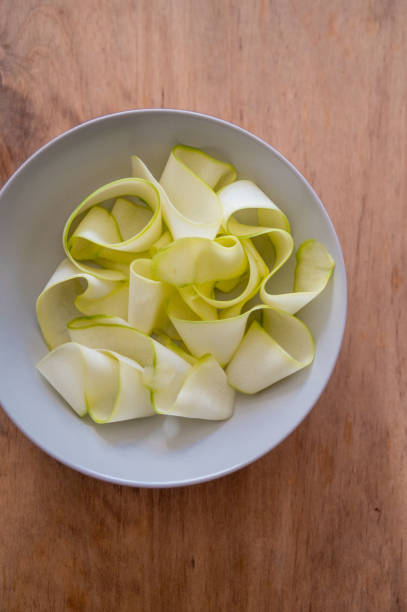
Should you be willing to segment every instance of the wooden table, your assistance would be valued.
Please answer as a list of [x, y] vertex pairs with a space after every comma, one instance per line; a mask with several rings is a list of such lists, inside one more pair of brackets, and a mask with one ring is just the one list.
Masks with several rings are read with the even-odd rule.
[[160, 106], [198, 110], [238, 123], [271, 143], [300, 169], [320, 194], [340, 236], [347, 266], [349, 285], [349, 318], [341, 356], [328, 387], [306, 421], [278, 448], [246, 469], [212, 483], [175, 490], [147, 490], [124, 488], [92, 480], [57, 463], [31, 444], [1, 412], [0, 417], [0, 610], [7, 611], [258, 612], [407, 611], [407, 410], [406, 391], [407, 295], [406, 280], [407, 258], [407, 3], [403, 0], [332, 0], [260, 0], [1, 0], [0, 11], [0, 177], [4, 182], [27, 156], [57, 134], [92, 117], [125, 109]]

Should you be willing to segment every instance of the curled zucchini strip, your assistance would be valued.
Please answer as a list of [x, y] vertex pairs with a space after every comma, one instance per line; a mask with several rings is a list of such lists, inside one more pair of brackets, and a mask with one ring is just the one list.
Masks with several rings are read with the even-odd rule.
[[239, 391], [249, 394], [258, 392], [280, 380], [311, 364], [315, 353], [315, 347], [311, 332], [303, 322], [285, 312], [266, 306], [263, 312], [263, 324], [253, 321], [241, 343], [226, 369], [229, 384]]
[[[241, 244], [246, 254], [248, 265], [247, 279], [244, 287], [240, 293], [234, 297], [227, 297], [223, 299], [216, 298], [214, 293], [215, 283], [211, 282], [195, 286], [197, 295], [203, 299], [206, 303], [214, 308], [221, 309], [229, 309], [221, 315], [224, 318], [238, 314], [246, 302], [250, 300], [257, 292], [262, 278], [267, 274], [268, 270], [261, 257], [250, 240], [251, 239], [242, 239]], [[233, 281], [237, 279], [239, 282], [239, 276], [234, 279], [224, 279], [222, 284], [222, 280], [218, 281], [218, 291], [220, 283], [220, 290], [225, 287], [227, 293], [228, 287], [227, 282], [231, 280]], [[232, 283], [230, 286], [232, 291], [235, 288]]]
[[334, 270], [335, 264], [327, 250], [322, 244], [314, 240], [308, 240], [301, 244], [296, 253], [296, 266], [294, 278], [294, 285], [293, 292], [284, 294], [273, 294], [268, 292], [266, 287], [271, 275], [265, 278], [260, 289], [260, 294], [262, 301], [266, 304], [282, 309], [291, 314], [294, 314], [318, 296], [326, 286]]
[[184, 238], [177, 240], [159, 251], [152, 259], [152, 272], [155, 278], [178, 287], [194, 284], [200, 284], [213, 281], [230, 279], [243, 274], [248, 266], [247, 257], [240, 241], [234, 236], [222, 236], [213, 241], [206, 238]]
[[173, 296], [168, 303], [168, 316], [188, 349], [193, 356], [200, 358], [207, 354], [212, 354], [222, 367], [228, 363], [243, 337], [249, 312], [230, 318], [210, 320], [202, 320], [177, 296]]
[[173, 290], [168, 284], [153, 279], [151, 269], [151, 259], [141, 259], [134, 260], [130, 267], [129, 299], [128, 304], [128, 320], [131, 325], [140, 331], [149, 334], [155, 329], [164, 328], [167, 320], [165, 313], [164, 305]]
[[250, 237], [258, 234], [259, 226], [280, 229], [290, 233], [290, 225], [286, 216], [269, 197], [260, 190], [252, 181], [246, 180], [237, 180], [219, 191], [219, 198], [223, 207], [226, 232], [237, 236]]
[[[160, 238], [162, 231], [162, 220], [161, 205], [159, 193], [153, 184], [145, 180], [134, 178], [127, 178], [112, 182], [96, 190], [89, 196], [76, 208], [67, 221], [63, 235], [63, 242], [67, 257], [82, 271], [107, 280], [122, 280], [126, 278], [123, 272], [119, 270], [105, 269], [84, 263], [90, 260], [104, 260], [122, 263], [129, 263], [135, 258], [136, 254], [146, 251]], [[147, 204], [153, 213], [150, 219], [143, 229], [136, 234], [126, 239], [121, 235], [120, 229], [129, 226], [139, 229], [139, 223], [137, 218], [140, 214], [141, 206], [133, 206], [131, 202], [123, 200], [123, 196], [132, 196], [138, 198]], [[113, 198], [119, 198], [111, 213], [99, 205]], [[74, 230], [73, 225], [86, 210], [88, 214], [82, 219]], [[120, 222], [115, 217], [114, 210]]]
[[232, 416], [233, 412], [235, 392], [229, 385], [223, 369], [212, 355], [206, 355], [195, 363], [189, 372], [183, 384], [171, 409], [167, 414], [185, 417], [212, 420], [224, 420]]
[[128, 282], [124, 281], [115, 282], [99, 278], [91, 274], [85, 273], [65, 258], [59, 265], [38, 298], [36, 304], [37, 319], [47, 346], [51, 349], [69, 340], [67, 325], [70, 320], [81, 314], [91, 315], [96, 314], [107, 314], [125, 318], [127, 313], [129, 295]]
[[221, 225], [223, 216], [222, 207], [215, 191], [235, 180], [236, 172], [232, 165], [218, 160], [197, 149], [190, 147], [179, 145], [173, 148], [158, 184], [143, 162], [136, 156], [132, 157], [133, 176], [144, 178], [154, 184], [159, 191], [162, 199], [164, 218], [175, 240], [185, 237], [202, 237], [214, 239]]

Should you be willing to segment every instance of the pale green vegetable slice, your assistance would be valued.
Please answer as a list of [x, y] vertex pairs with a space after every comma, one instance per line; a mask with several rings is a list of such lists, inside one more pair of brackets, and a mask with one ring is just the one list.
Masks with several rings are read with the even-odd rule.
[[160, 192], [163, 208], [163, 213], [166, 223], [175, 239], [186, 237], [204, 237], [214, 239], [222, 223], [222, 208], [214, 190], [235, 180], [236, 172], [232, 165], [225, 163], [213, 158], [199, 150], [180, 145], [173, 148], [159, 183], [155, 179], [143, 162], [136, 156], [132, 156], [133, 176], [143, 178], [154, 184]]
[[[242, 238], [267, 237], [274, 249], [274, 261], [269, 271], [261, 276], [266, 276], [262, 286], [281, 268], [291, 255], [294, 244], [290, 232], [290, 226], [286, 216], [255, 184], [247, 180], [239, 180], [227, 186], [218, 193], [224, 210], [226, 231]], [[265, 265], [258, 253], [257, 261], [260, 266]], [[236, 314], [236, 308], [231, 313]]]
[[321, 293], [326, 286], [332, 274], [335, 264], [324, 245], [314, 240], [306, 240], [299, 248], [296, 253], [296, 267], [294, 279], [294, 287], [293, 292], [282, 294], [273, 294], [268, 292], [266, 286], [270, 277], [266, 278], [261, 287], [260, 294], [262, 301], [266, 304], [282, 309], [291, 314], [295, 314], [297, 312]]
[[207, 354], [212, 354], [219, 363], [223, 366], [228, 363], [243, 337], [249, 312], [233, 318], [213, 320], [200, 320], [194, 312], [184, 303], [175, 296], [170, 299], [168, 306], [168, 313], [169, 317], [182, 339], [188, 349], [195, 357], [200, 358]]
[[[274, 253], [274, 260], [269, 270], [260, 254], [252, 243], [251, 239], [241, 238], [241, 243], [246, 245], [246, 251], [248, 256], [250, 255], [252, 265], [251, 267], [252, 277], [242, 295], [234, 300], [223, 302], [225, 309], [220, 311], [220, 318], [236, 317], [241, 311], [245, 303], [251, 299], [257, 291], [259, 287], [264, 287], [273, 275], [284, 265], [291, 255], [293, 248], [293, 240], [291, 235], [286, 230], [258, 228], [258, 233], [256, 237], [265, 238], [268, 242]], [[217, 304], [218, 309], [222, 307], [218, 302]], [[211, 305], [215, 305], [213, 301], [210, 301]]]
[[[160, 237], [162, 229], [160, 194], [153, 184], [145, 180], [134, 178], [127, 178], [115, 181], [101, 187], [88, 196], [74, 211], [69, 218], [65, 226], [63, 236], [64, 247], [68, 258], [80, 268], [83, 272], [92, 274], [99, 278], [110, 280], [120, 280], [125, 279], [125, 275], [119, 270], [98, 268], [74, 259], [79, 256], [81, 260], [98, 258], [123, 263], [131, 261], [133, 254], [141, 253], [148, 250]], [[123, 197], [130, 196], [139, 198], [146, 202], [153, 212], [152, 217], [142, 231], [126, 240], [120, 240], [119, 226], [114, 216], [104, 209], [98, 205], [110, 199]], [[88, 213], [87, 218], [82, 219], [77, 228], [71, 233], [73, 223], [84, 213], [96, 206], [96, 213], [91, 213], [91, 219], [96, 216], [95, 225], [89, 222]], [[117, 233], [114, 237], [114, 226], [116, 226]], [[109, 239], [117, 240], [119, 237], [119, 241], [113, 242]]]
[[163, 328], [167, 319], [164, 305], [172, 290], [167, 284], [153, 279], [151, 272], [151, 259], [137, 259], [131, 264], [130, 269], [129, 299], [128, 304], [128, 320], [131, 325], [144, 333], [149, 334], [156, 328]]
[[38, 322], [45, 340], [49, 348], [53, 348], [69, 340], [66, 324], [73, 318], [81, 314], [103, 314], [116, 315], [120, 317], [126, 317], [128, 304], [128, 282], [115, 282], [98, 278], [90, 274], [85, 273], [65, 258], [59, 265], [37, 299], [36, 308]]
[[206, 238], [181, 238], [158, 252], [152, 259], [152, 272], [154, 277], [175, 286], [180, 287], [191, 284], [196, 284], [232, 278], [244, 273], [247, 267], [247, 257], [239, 240], [233, 236], [223, 236], [212, 241]]
[[272, 229], [259, 232], [256, 236], [267, 236], [274, 249], [274, 254], [275, 254], [273, 263], [268, 273], [267, 278], [269, 278], [279, 270], [284, 265], [291, 255], [293, 250], [294, 244], [292, 236], [286, 231], [278, 229]]
[[85, 381], [86, 371], [84, 353], [81, 346], [74, 343], [68, 342], [60, 345], [45, 356], [37, 365], [37, 369], [66, 401], [79, 416], [84, 416], [87, 412], [87, 408], [85, 396]]
[[[260, 256], [256, 250], [250, 239], [242, 239], [241, 242], [247, 257], [248, 263], [248, 279], [246, 285], [241, 293], [235, 297], [227, 299], [219, 299], [212, 297], [213, 291], [213, 287], [209, 283], [206, 285], [196, 285], [195, 288], [199, 296], [210, 305], [215, 308], [224, 309], [234, 307], [238, 307], [235, 314], [239, 314], [241, 309], [246, 302], [250, 300], [257, 291], [264, 275], [267, 274], [268, 270]], [[264, 265], [263, 266], [258, 262], [262, 261]]]
[[[241, 236], [249, 237], [258, 233], [258, 225], [270, 228], [277, 228], [285, 231], [290, 232], [290, 227], [289, 222], [286, 216], [268, 196], [262, 192], [258, 186], [251, 181], [247, 180], [238, 180], [223, 188], [218, 193], [224, 212], [225, 224], [226, 232]], [[253, 219], [253, 215], [248, 214], [249, 211], [256, 211], [257, 214]], [[244, 222], [241, 218], [246, 212]]]
[[154, 415], [150, 399], [150, 394], [143, 382], [143, 368], [135, 362], [113, 352], [102, 350], [92, 349], [76, 343], [69, 342], [59, 346], [48, 354], [38, 363], [37, 368], [48, 381], [64, 398], [79, 415], [83, 416], [88, 412], [92, 419], [98, 423], [114, 422]]
[[257, 321], [253, 321], [234, 355], [226, 369], [229, 384], [241, 392], [250, 394], [255, 393], [307, 366], [314, 360], [315, 347], [311, 333], [305, 324], [298, 319], [283, 311], [266, 306], [263, 315], [263, 327]]
[[326, 285], [335, 267], [335, 263], [324, 245], [314, 240], [310, 239], [302, 243], [297, 252], [297, 265], [295, 273], [294, 291], [299, 292], [320, 292]]
[[[207, 185], [212, 189], [217, 191], [236, 180], [237, 177], [236, 170], [232, 164], [218, 160], [199, 149], [190, 146], [182, 145], [177, 145], [172, 150], [167, 163], [167, 168], [176, 167], [179, 176], [184, 178], [184, 170], [182, 166], [197, 176]], [[183, 193], [182, 197], [185, 197]]]
[[[162, 207], [162, 215], [173, 236], [177, 238], [176, 228], [178, 224], [181, 228], [185, 224], [188, 228], [188, 220], [182, 215], [181, 215], [170, 201], [168, 196], [163, 188], [141, 159], [134, 154], [131, 158], [132, 170], [132, 177], [139, 178], [145, 180], [153, 184], [159, 193]], [[196, 231], [200, 231], [198, 227]]]
[[257, 275], [258, 281], [255, 285], [254, 282], [252, 290], [239, 302], [225, 309], [220, 311], [220, 318], [231, 318], [239, 315], [246, 303], [256, 296], [259, 287], [263, 278], [269, 274], [269, 270], [263, 259], [255, 247], [250, 239], [241, 239], [246, 247], [246, 252], [253, 258], [257, 268]]
[[214, 239], [222, 223], [223, 215], [222, 208], [215, 190], [235, 180], [236, 172], [233, 166], [211, 157], [200, 150], [178, 144], [172, 151], [160, 179], [160, 183], [167, 195], [172, 206], [168, 208], [167, 213], [168, 219], [167, 223], [175, 239], [188, 236], [200, 236]]
[[230, 418], [233, 414], [234, 400], [234, 390], [229, 386], [225, 372], [212, 355], [207, 355], [195, 363], [189, 372], [171, 408], [167, 411], [161, 410], [163, 414], [199, 419], [214, 420], [222, 420]]

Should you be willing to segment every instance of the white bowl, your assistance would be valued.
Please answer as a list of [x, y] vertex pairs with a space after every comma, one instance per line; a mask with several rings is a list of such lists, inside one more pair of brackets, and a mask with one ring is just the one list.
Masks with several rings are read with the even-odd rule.
[[[125, 112], [92, 120], [71, 130], [47, 144], [23, 164], [1, 190], [0, 265], [1, 309], [0, 332], [0, 401], [11, 419], [37, 445], [56, 459], [83, 473], [119, 484], [150, 487], [167, 487], [198, 483], [230, 473], [252, 462], [275, 447], [304, 419], [322, 392], [333, 370], [341, 344], [345, 325], [347, 294], [345, 269], [341, 249], [332, 224], [320, 200], [307, 182], [293, 166], [269, 145], [239, 127], [215, 118], [185, 111], [156, 109]], [[98, 425], [78, 418], [36, 371], [35, 364], [47, 351], [36, 322], [34, 301], [63, 256], [61, 233], [67, 216], [82, 199], [100, 185], [130, 174], [130, 154], [138, 154], [158, 177], [171, 148], [176, 142], [195, 146], [235, 164], [240, 176], [254, 180], [286, 213], [291, 223], [296, 246], [309, 237], [325, 243], [336, 262], [334, 275], [326, 290], [298, 315], [310, 326], [316, 341], [316, 356], [313, 365], [254, 396], [237, 395], [234, 417], [225, 422], [208, 422], [170, 417], [157, 417], [117, 424]]]

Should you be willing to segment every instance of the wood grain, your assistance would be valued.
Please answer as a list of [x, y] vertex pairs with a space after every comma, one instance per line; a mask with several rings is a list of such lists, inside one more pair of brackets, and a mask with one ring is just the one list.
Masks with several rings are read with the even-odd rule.
[[164, 106], [202, 111], [236, 122], [272, 143], [302, 171], [320, 194], [338, 231], [347, 264], [350, 296], [349, 319], [342, 352], [330, 384], [307, 420], [279, 447], [245, 470], [215, 482], [177, 490], [133, 490], [94, 481], [56, 463], [31, 444], [1, 412], [0, 419], [0, 609], [5, 612], [54, 611], [241, 611], [266, 612], [407, 611], [407, 387], [406, 246], [407, 212], [407, 3], [403, 0], [307, 0], [139, 0], [1, 0], [0, 13], [0, 178], [4, 182], [27, 156], [52, 137], [89, 118], [123, 109]]

